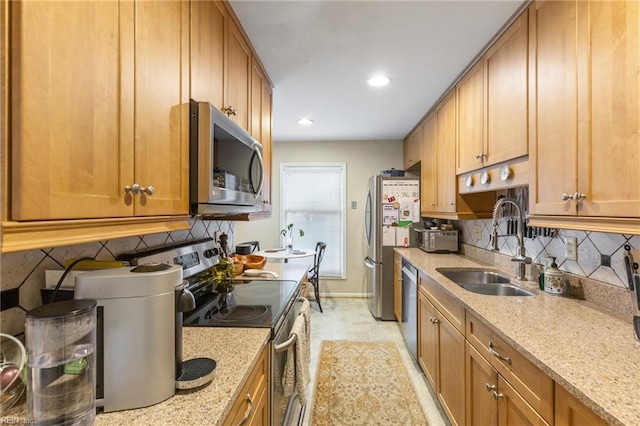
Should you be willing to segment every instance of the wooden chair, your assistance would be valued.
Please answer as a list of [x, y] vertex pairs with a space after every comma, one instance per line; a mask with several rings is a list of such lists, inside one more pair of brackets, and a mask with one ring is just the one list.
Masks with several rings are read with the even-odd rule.
[[317, 242], [315, 250], [314, 261], [314, 266], [308, 271], [307, 276], [308, 282], [312, 284], [314, 288], [315, 299], [322, 314], [323, 311], [321, 305], [319, 294], [319, 278], [320, 274], [319, 271], [320, 265], [322, 261], [327, 244], [322, 242]]

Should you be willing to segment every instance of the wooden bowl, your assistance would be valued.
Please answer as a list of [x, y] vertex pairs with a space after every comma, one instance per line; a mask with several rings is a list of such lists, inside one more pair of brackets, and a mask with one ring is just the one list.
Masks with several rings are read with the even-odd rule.
[[235, 271], [235, 275], [238, 276], [242, 274], [244, 270], [244, 266], [246, 266], [242, 263], [239, 263], [235, 262], [234, 265]]
[[264, 266], [266, 262], [266, 257], [258, 255], [246, 255], [245, 257], [246, 259], [245, 264], [245, 268], [243, 269], [262, 269]]
[[243, 270], [250, 269], [262, 269], [266, 262], [266, 257], [258, 255], [244, 255], [232, 254], [230, 257], [234, 260], [235, 264], [243, 264]]

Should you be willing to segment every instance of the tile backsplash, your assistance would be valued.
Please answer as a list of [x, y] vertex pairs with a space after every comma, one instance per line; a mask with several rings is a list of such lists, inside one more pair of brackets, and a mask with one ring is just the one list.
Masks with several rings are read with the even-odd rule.
[[192, 218], [190, 229], [118, 239], [75, 245], [3, 254], [1, 259], [0, 288], [4, 294], [14, 296], [17, 289], [18, 306], [8, 309], [2, 308], [0, 324], [0, 332], [15, 335], [24, 332], [25, 314], [29, 310], [42, 305], [40, 291], [44, 287], [46, 270], [63, 270], [65, 260], [85, 256], [91, 256], [98, 260], [113, 260], [121, 253], [168, 245], [179, 242], [210, 237], [214, 238], [214, 233], [226, 233], [229, 237], [229, 247], [234, 247], [234, 222], [226, 221], [204, 221]]
[[[558, 230], [555, 236], [551, 237], [540, 236], [533, 238], [525, 238], [525, 246], [527, 255], [536, 263], [543, 264], [547, 258], [554, 257], [560, 269], [577, 276], [586, 277], [619, 287], [627, 287], [623, 258], [625, 244], [629, 244], [634, 250], [640, 250], [640, 236], [569, 230]], [[461, 230], [461, 241], [465, 244], [489, 250], [491, 249], [492, 219], [476, 220], [457, 221], [456, 228]], [[514, 256], [518, 243], [516, 236], [511, 236], [499, 239], [499, 252], [505, 255]], [[577, 260], [570, 260], [565, 257], [565, 238], [575, 237], [577, 241]], [[507, 219], [503, 218], [499, 220], [499, 234], [507, 234]], [[602, 254], [609, 257], [611, 266], [602, 266]]]
[[[632, 314], [632, 304], [631, 293], [626, 282], [626, 274], [623, 261], [624, 245], [629, 244], [634, 251], [640, 251], [640, 236], [583, 231], [565, 230], [555, 230], [554, 236], [539, 236], [532, 238], [525, 238], [525, 247], [527, 256], [531, 257], [534, 264], [527, 268], [527, 279], [535, 281], [547, 258], [555, 257], [559, 268], [567, 273], [567, 294], [590, 302], [615, 314], [626, 316]], [[513, 271], [513, 264], [510, 260], [515, 253], [518, 244], [515, 236], [499, 238], [499, 253], [492, 253], [491, 248], [492, 219], [478, 220], [455, 221], [455, 227], [461, 231], [461, 240], [463, 252], [467, 255], [497, 266], [506, 272]], [[570, 260], [565, 257], [565, 238], [577, 238], [577, 260]], [[499, 234], [507, 234], [507, 218], [498, 219]], [[611, 266], [603, 265], [603, 255], [607, 256]], [[640, 254], [635, 255], [640, 259]]]

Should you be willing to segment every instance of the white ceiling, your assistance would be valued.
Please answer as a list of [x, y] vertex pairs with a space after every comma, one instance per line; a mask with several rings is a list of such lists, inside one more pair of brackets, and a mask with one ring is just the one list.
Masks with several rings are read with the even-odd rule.
[[[326, 0], [280, 1], [230, 0], [231, 4], [275, 86], [273, 100], [273, 140], [278, 141], [305, 141], [396, 140], [403, 139], [452, 83], [461, 72], [522, 4], [522, 0], [487, 1], [483, 0], [467, 1], [336, 1]], [[375, 73], [383, 73], [391, 77], [391, 84], [382, 88], [369, 87], [365, 81]], [[295, 121], [303, 117], [314, 119], [313, 126], [301, 126]]]

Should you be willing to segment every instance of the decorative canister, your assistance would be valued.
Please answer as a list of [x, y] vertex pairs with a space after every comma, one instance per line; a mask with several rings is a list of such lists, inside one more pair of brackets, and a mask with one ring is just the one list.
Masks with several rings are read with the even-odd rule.
[[544, 291], [555, 294], [561, 294], [565, 292], [565, 286], [566, 282], [565, 273], [558, 269], [557, 265], [555, 262], [555, 257], [553, 257], [551, 266], [544, 271]]

